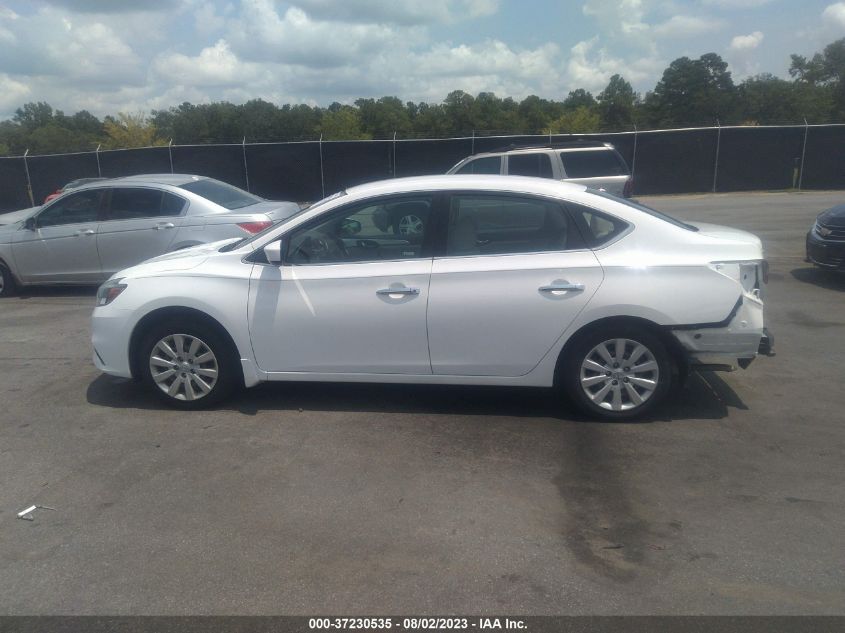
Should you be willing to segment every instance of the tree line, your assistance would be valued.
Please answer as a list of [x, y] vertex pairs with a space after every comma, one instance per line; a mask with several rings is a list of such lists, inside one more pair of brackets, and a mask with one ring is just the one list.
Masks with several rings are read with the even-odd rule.
[[792, 54], [788, 81], [765, 73], [734, 83], [726, 62], [716, 53], [707, 53], [696, 59], [681, 57], [671, 62], [653, 89], [641, 96], [622, 75], [612, 75], [607, 86], [596, 95], [578, 88], [559, 101], [529, 96], [519, 102], [484, 91], [474, 96], [460, 90], [452, 91], [440, 104], [405, 102], [394, 96], [357, 99], [353, 105], [334, 103], [324, 108], [298, 104], [277, 105], [257, 98], [240, 105], [224, 102], [201, 104], [186, 103], [147, 115], [120, 113], [100, 120], [85, 109], [70, 116], [44, 102], [28, 103], [17, 109], [12, 119], [0, 122], [0, 155], [39, 154], [159, 145], [217, 143], [307, 140], [351, 140], [403, 138], [444, 138], [470, 135], [610, 132], [695, 126], [784, 124], [845, 122], [845, 38], [835, 41], [810, 58]]

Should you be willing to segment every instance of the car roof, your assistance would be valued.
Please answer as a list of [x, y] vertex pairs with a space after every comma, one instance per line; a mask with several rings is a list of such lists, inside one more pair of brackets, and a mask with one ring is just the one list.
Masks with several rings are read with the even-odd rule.
[[537, 194], [558, 197], [567, 192], [584, 192], [587, 188], [583, 185], [550, 179], [519, 176], [485, 175], [434, 175], [391, 179], [373, 182], [349, 188], [346, 191], [349, 196], [362, 197], [395, 193], [408, 193], [418, 191], [460, 190], [467, 191], [490, 191]]
[[520, 146], [514, 145], [499, 148], [485, 152], [480, 152], [467, 157], [467, 159], [472, 158], [490, 156], [499, 156], [505, 154], [536, 153], [538, 151], [561, 151], [566, 152], [585, 151], [615, 151], [615, 147], [611, 144], [606, 142], [592, 141], [569, 141], [571, 142], [553, 143], [534, 145], [524, 145]]
[[[165, 173], [163, 174], [142, 174], [113, 178], [108, 179], [108, 185], [111, 186], [125, 184], [159, 184], [175, 186], [180, 186], [193, 181], [209, 179], [208, 177], [188, 174], [173, 174]], [[102, 182], [90, 183], [90, 185], [102, 185]]]

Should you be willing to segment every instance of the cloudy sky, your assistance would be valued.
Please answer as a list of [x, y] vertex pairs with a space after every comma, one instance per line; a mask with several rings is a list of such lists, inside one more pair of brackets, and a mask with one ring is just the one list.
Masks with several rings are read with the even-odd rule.
[[23, 102], [41, 100], [69, 113], [85, 108], [98, 115], [166, 108], [184, 101], [228, 100], [237, 103], [258, 97], [278, 103], [303, 102], [315, 105], [354, 101], [356, 97], [394, 95], [404, 100], [439, 102], [453, 89], [523, 98], [531, 93], [560, 100], [574, 87], [599, 92], [613, 73], [622, 73], [641, 93], [652, 88], [672, 58], [717, 52], [729, 62], [736, 79], [766, 71], [786, 78], [790, 53], [810, 54], [845, 34], [845, 1], [811, 0], [348, 0], [0, 0], [0, 119], [8, 118]]

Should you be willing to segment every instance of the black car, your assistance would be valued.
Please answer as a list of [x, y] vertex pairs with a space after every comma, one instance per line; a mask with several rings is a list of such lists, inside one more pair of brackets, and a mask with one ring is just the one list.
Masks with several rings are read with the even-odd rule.
[[845, 204], [827, 210], [820, 214], [806, 237], [806, 255], [808, 261], [822, 268], [845, 271]]

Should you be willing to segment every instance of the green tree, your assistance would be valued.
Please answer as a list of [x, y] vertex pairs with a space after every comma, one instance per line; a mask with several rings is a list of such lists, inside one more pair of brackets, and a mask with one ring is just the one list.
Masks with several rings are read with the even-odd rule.
[[22, 126], [25, 130], [30, 131], [49, 124], [53, 122], [53, 108], [48, 104], [44, 102], [30, 102], [17, 109], [12, 120]]
[[564, 108], [572, 110], [582, 107], [592, 108], [596, 106], [597, 102], [591, 93], [581, 88], [568, 92], [568, 95], [562, 104]]
[[386, 139], [392, 138], [395, 132], [398, 136], [405, 137], [410, 135], [413, 128], [409, 114], [401, 100], [396, 97], [382, 97], [377, 100], [371, 99], [359, 99], [354, 103], [358, 107], [362, 128], [371, 138]]
[[685, 56], [674, 60], [664, 72], [654, 91], [646, 96], [646, 107], [652, 123], [660, 126], [707, 125], [715, 123], [717, 119], [724, 123], [730, 121], [736, 114], [736, 91], [727, 64], [716, 53], [707, 53], [695, 61]]
[[597, 97], [599, 113], [603, 129], [617, 131], [631, 129], [635, 119], [635, 110], [638, 98], [631, 85], [620, 74], [615, 74], [610, 79], [607, 87]]
[[349, 140], [368, 139], [372, 137], [362, 130], [360, 116], [358, 110], [350, 106], [342, 106], [338, 108], [330, 108], [323, 112], [321, 122], [317, 131], [322, 134], [323, 140]]
[[107, 116], [104, 125], [106, 136], [103, 145], [110, 149], [147, 147], [167, 144], [167, 141], [158, 137], [155, 125], [141, 113], [135, 114], [128, 114], [120, 112], [117, 118]]
[[568, 109], [559, 117], [550, 124], [550, 132], [556, 134], [572, 134], [594, 132], [598, 131], [600, 122], [600, 115], [592, 109], [586, 106], [580, 106], [574, 109]]
[[790, 74], [799, 83], [818, 88], [828, 88], [833, 101], [834, 114], [838, 118], [845, 116], [845, 37], [826, 46], [821, 53], [817, 53], [809, 60], [802, 56], [793, 54], [791, 58]]

